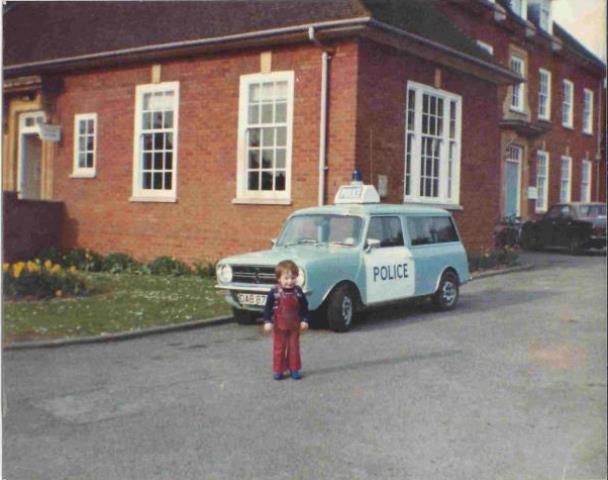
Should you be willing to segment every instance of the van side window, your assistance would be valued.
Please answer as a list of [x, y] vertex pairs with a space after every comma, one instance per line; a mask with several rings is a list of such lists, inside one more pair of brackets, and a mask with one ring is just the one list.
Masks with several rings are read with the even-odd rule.
[[384, 216], [382, 217], [371, 217], [367, 238], [381, 241], [380, 242], [380, 247], [387, 247], [404, 246], [404, 241], [401, 223], [399, 217]]
[[411, 242], [412, 246], [440, 243], [454, 242], [459, 240], [451, 218], [446, 216], [439, 217], [410, 217], [407, 219], [409, 232], [411, 237]]

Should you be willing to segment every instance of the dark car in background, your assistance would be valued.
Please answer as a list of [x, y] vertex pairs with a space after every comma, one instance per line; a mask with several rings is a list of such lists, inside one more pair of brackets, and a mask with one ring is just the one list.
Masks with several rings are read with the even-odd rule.
[[539, 250], [548, 247], [556, 247], [567, 248], [569, 252], [575, 254], [587, 249], [606, 249], [606, 205], [602, 203], [588, 202], [590, 203], [574, 202], [553, 205], [539, 221], [529, 221], [523, 224], [521, 234], [521, 245], [526, 249]]

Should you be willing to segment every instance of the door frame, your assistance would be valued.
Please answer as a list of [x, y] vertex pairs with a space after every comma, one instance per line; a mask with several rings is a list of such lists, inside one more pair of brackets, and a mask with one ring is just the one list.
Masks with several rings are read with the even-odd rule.
[[[512, 143], [508, 145], [505, 154], [505, 158], [504, 179], [503, 183], [504, 189], [504, 199], [503, 216], [507, 216], [507, 211], [508, 205], [507, 198], [508, 194], [507, 181], [507, 163], [515, 164], [518, 166], [517, 177], [516, 206], [515, 216], [521, 216], [521, 192], [522, 170], [524, 151], [524, 146], [519, 144]], [[511, 149], [519, 151], [519, 158], [515, 159], [510, 156], [510, 151]]]
[[[18, 142], [17, 159], [18, 163], [17, 174], [17, 189], [18, 197], [21, 198], [24, 190], [25, 174], [25, 163], [24, 154], [26, 153], [24, 148], [25, 142], [25, 136], [34, 134], [39, 135], [39, 129], [37, 125], [46, 121], [46, 115], [44, 111], [37, 110], [35, 111], [24, 112], [19, 114], [18, 129]], [[40, 161], [42, 165], [42, 147]], [[33, 119], [33, 123], [27, 121]]]

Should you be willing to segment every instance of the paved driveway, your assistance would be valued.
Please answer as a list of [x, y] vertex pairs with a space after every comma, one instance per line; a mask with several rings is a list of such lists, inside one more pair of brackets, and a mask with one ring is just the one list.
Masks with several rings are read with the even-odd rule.
[[525, 259], [538, 264], [535, 270], [477, 280], [463, 287], [460, 307], [446, 314], [405, 306], [372, 312], [347, 335], [318, 330], [304, 335], [302, 345], [305, 377], [301, 382], [271, 380], [270, 340], [255, 327], [223, 326], [112, 343], [3, 353], [6, 414], [4, 421], [4, 479], [26, 479], [430, 479], [606, 479], [606, 257], [553, 254], [527, 255]]

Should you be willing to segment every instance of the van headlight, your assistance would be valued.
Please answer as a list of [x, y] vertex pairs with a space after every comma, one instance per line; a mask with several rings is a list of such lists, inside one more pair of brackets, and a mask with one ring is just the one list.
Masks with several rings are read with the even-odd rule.
[[217, 278], [220, 283], [228, 283], [232, 281], [233, 274], [232, 269], [230, 265], [222, 264], [218, 264], [216, 271]]
[[298, 276], [296, 280], [296, 284], [301, 287], [303, 287], [305, 283], [306, 279], [306, 275], [304, 270], [303, 268], [298, 266], [298, 272], [299, 270]]

